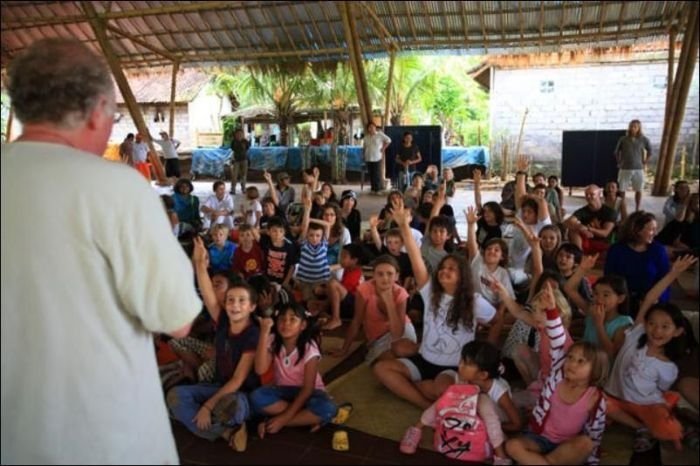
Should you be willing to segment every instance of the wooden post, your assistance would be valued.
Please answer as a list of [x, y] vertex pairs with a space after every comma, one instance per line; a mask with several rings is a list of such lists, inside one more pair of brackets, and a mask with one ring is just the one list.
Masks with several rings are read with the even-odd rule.
[[9, 110], [8, 119], [7, 118], [5, 137], [5, 142], [11, 142], [12, 140], [12, 136], [13, 114], [13, 107], [11, 106]]
[[94, 7], [91, 2], [82, 2], [81, 4], [86, 12], [93, 31], [102, 49], [127, 106], [138, 131], [145, 136], [149, 147], [148, 158], [154, 169], [158, 183], [167, 186], [168, 182], [154, 146], [149, 134], [147, 126], [126, 78], [121, 68], [119, 60], [111, 46], [105, 33], [104, 20], [99, 18]]
[[393, 81], [393, 75], [395, 60], [396, 51], [393, 48], [390, 52], [390, 58], [389, 71], [387, 85], [385, 95], [386, 102], [385, 103], [384, 121], [386, 126], [390, 126], [391, 108], [390, 102], [391, 96], [391, 92]]
[[667, 146], [669, 125], [672, 118], [670, 113], [671, 107], [671, 100], [674, 78], [673, 71], [674, 65], [675, 45], [677, 29], [674, 25], [669, 32], [669, 45], [668, 58], [667, 81], [667, 86], [665, 112], [664, 123], [658, 157], [657, 164], [656, 173], [653, 190], [655, 191], [658, 189], [661, 177], [660, 176], [666, 161], [665, 155]]
[[697, 62], [699, 32], [698, 11], [698, 3], [692, 3], [689, 8], [690, 12], [684, 38], [683, 47], [674, 85], [673, 96], [673, 114], [672, 123], [669, 127], [667, 151], [665, 155], [666, 160], [663, 169], [656, 194], [663, 195], [669, 190], [675, 153], [681, 127], [685, 113], [685, 109], [695, 66]]
[[368, 122], [373, 121], [372, 114], [372, 105], [368, 90], [363, 60], [361, 45], [355, 19], [354, 10], [349, 4], [348, 2], [345, 2], [345, 6], [348, 16], [348, 20], [351, 34], [354, 45], [353, 49], [355, 56], [356, 63], [359, 73], [360, 89], [363, 95], [365, 106], [366, 117]]
[[170, 101], [169, 130], [169, 137], [172, 138], [174, 137], [175, 125], [175, 110], [176, 88], [177, 74], [179, 70], [180, 63], [179, 59], [173, 62], [172, 68], [171, 87]]

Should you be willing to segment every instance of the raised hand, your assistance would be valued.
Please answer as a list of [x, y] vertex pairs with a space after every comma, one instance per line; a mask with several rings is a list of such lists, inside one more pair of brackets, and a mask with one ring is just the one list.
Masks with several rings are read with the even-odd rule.
[[482, 176], [481, 170], [477, 169], [474, 169], [472, 173], [473, 178], [473, 182], [476, 184], [479, 184], [481, 180]]
[[524, 172], [526, 172], [528, 169], [530, 161], [528, 156], [524, 154], [518, 154], [517, 158], [516, 159], [516, 167], [517, 171]]
[[698, 258], [690, 254], [679, 257], [677, 260], [673, 262], [671, 269], [675, 274], [679, 274], [683, 272], [698, 261]]
[[274, 321], [272, 317], [258, 317], [257, 319], [259, 323], [260, 331], [260, 333], [264, 333], [269, 334], [274, 324]]
[[318, 181], [318, 179], [320, 175], [320, 171], [318, 167], [314, 167], [312, 170], [314, 176]]
[[205, 247], [202, 238], [196, 235], [193, 240], [194, 245], [192, 258], [193, 262], [198, 263], [203, 262], [208, 265], [208, 252]]
[[369, 219], [369, 223], [370, 229], [374, 229], [378, 228], [379, 222], [379, 218], [377, 214], [372, 214]]
[[266, 170], [265, 170], [263, 174], [263, 176], [267, 183], [272, 183], [272, 177], [270, 173]]
[[590, 255], [586, 256], [583, 257], [579, 266], [582, 270], [587, 271], [588, 271], [594, 268], [599, 256], [598, 252], [594, 255]]
[[501, 301], [503, 301], [511, 296], [503, 285], [499, 281], [495, 280], [489, 280], [489, 286], [492, 291], [498, 295]]
[[539, 296], [540, 305], [545, 309], [552, 309], [556, 308], [556, 304], [554, 296], [554, 292], [550, 282], [546, 282], [544, 287], [542, 291]]
[[476, 212], [476, 208], [473, 206], [468, 206], [467, 210], [465, 211], [465, 215], [468, 223], [469, 225], [473, 225], [477, 223], [479, 219], [479, 217]]

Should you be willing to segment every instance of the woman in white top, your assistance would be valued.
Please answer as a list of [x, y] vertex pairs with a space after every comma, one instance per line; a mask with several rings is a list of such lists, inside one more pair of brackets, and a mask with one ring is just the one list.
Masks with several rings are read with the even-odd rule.
[[234, 226], [233, 213], [234, 215], [234, 203], [233, 198], [230, 194], [226, 192], [226, 187], [223, 181], [217, 180], [213, 185], [214, 194], [210, 195], [200, 209], [203, 214], [203, 228], [208, 229], [215, 224], [223, 224], [232, 229]]

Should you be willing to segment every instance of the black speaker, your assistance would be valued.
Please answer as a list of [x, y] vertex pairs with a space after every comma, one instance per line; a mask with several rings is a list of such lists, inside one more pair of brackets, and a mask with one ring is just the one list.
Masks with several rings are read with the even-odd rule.
[[614, 152], [618, 140], [626, 134], [625, 130], [604, 130], [600, 131], [563, 131], [562, 150], [562, 162], [561, 185], [569, 187], [583, 187], [593, 183], [602, 187], [609, 181], [617, 180], [618, 169]]
[[385, 126], [384, 133], [391, 138], [392, 142], [386, 151], [386, 176], [396, 182], [397, 177], [397, 173], [395, 169], [395, 161], [397, 156], [398, 150], [402, 144], [404, 132], [410, 132], [413, 136], [413, 141], [418, 147], [421, 153], [422, 161], [415, 166], [418, 172], [424, 173], [428, 165], [436, 165], [440, 174], [442, 174], [442, 151], [441, 126]]

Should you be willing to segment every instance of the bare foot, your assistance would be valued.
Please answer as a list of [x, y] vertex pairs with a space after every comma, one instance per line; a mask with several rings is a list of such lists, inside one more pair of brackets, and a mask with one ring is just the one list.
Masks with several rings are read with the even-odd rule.
[[332, 319], [323, 325], [323, 330], [332, 330], [341, 326], [342, 325], [342, 321], [340, 320], [336, 320]]
[[266, 431], [266, 424], [264, 420], [263, 422], [259, 423], [258, 426], [258, 434], [261, 439], [263, 439], [265, 435]]

